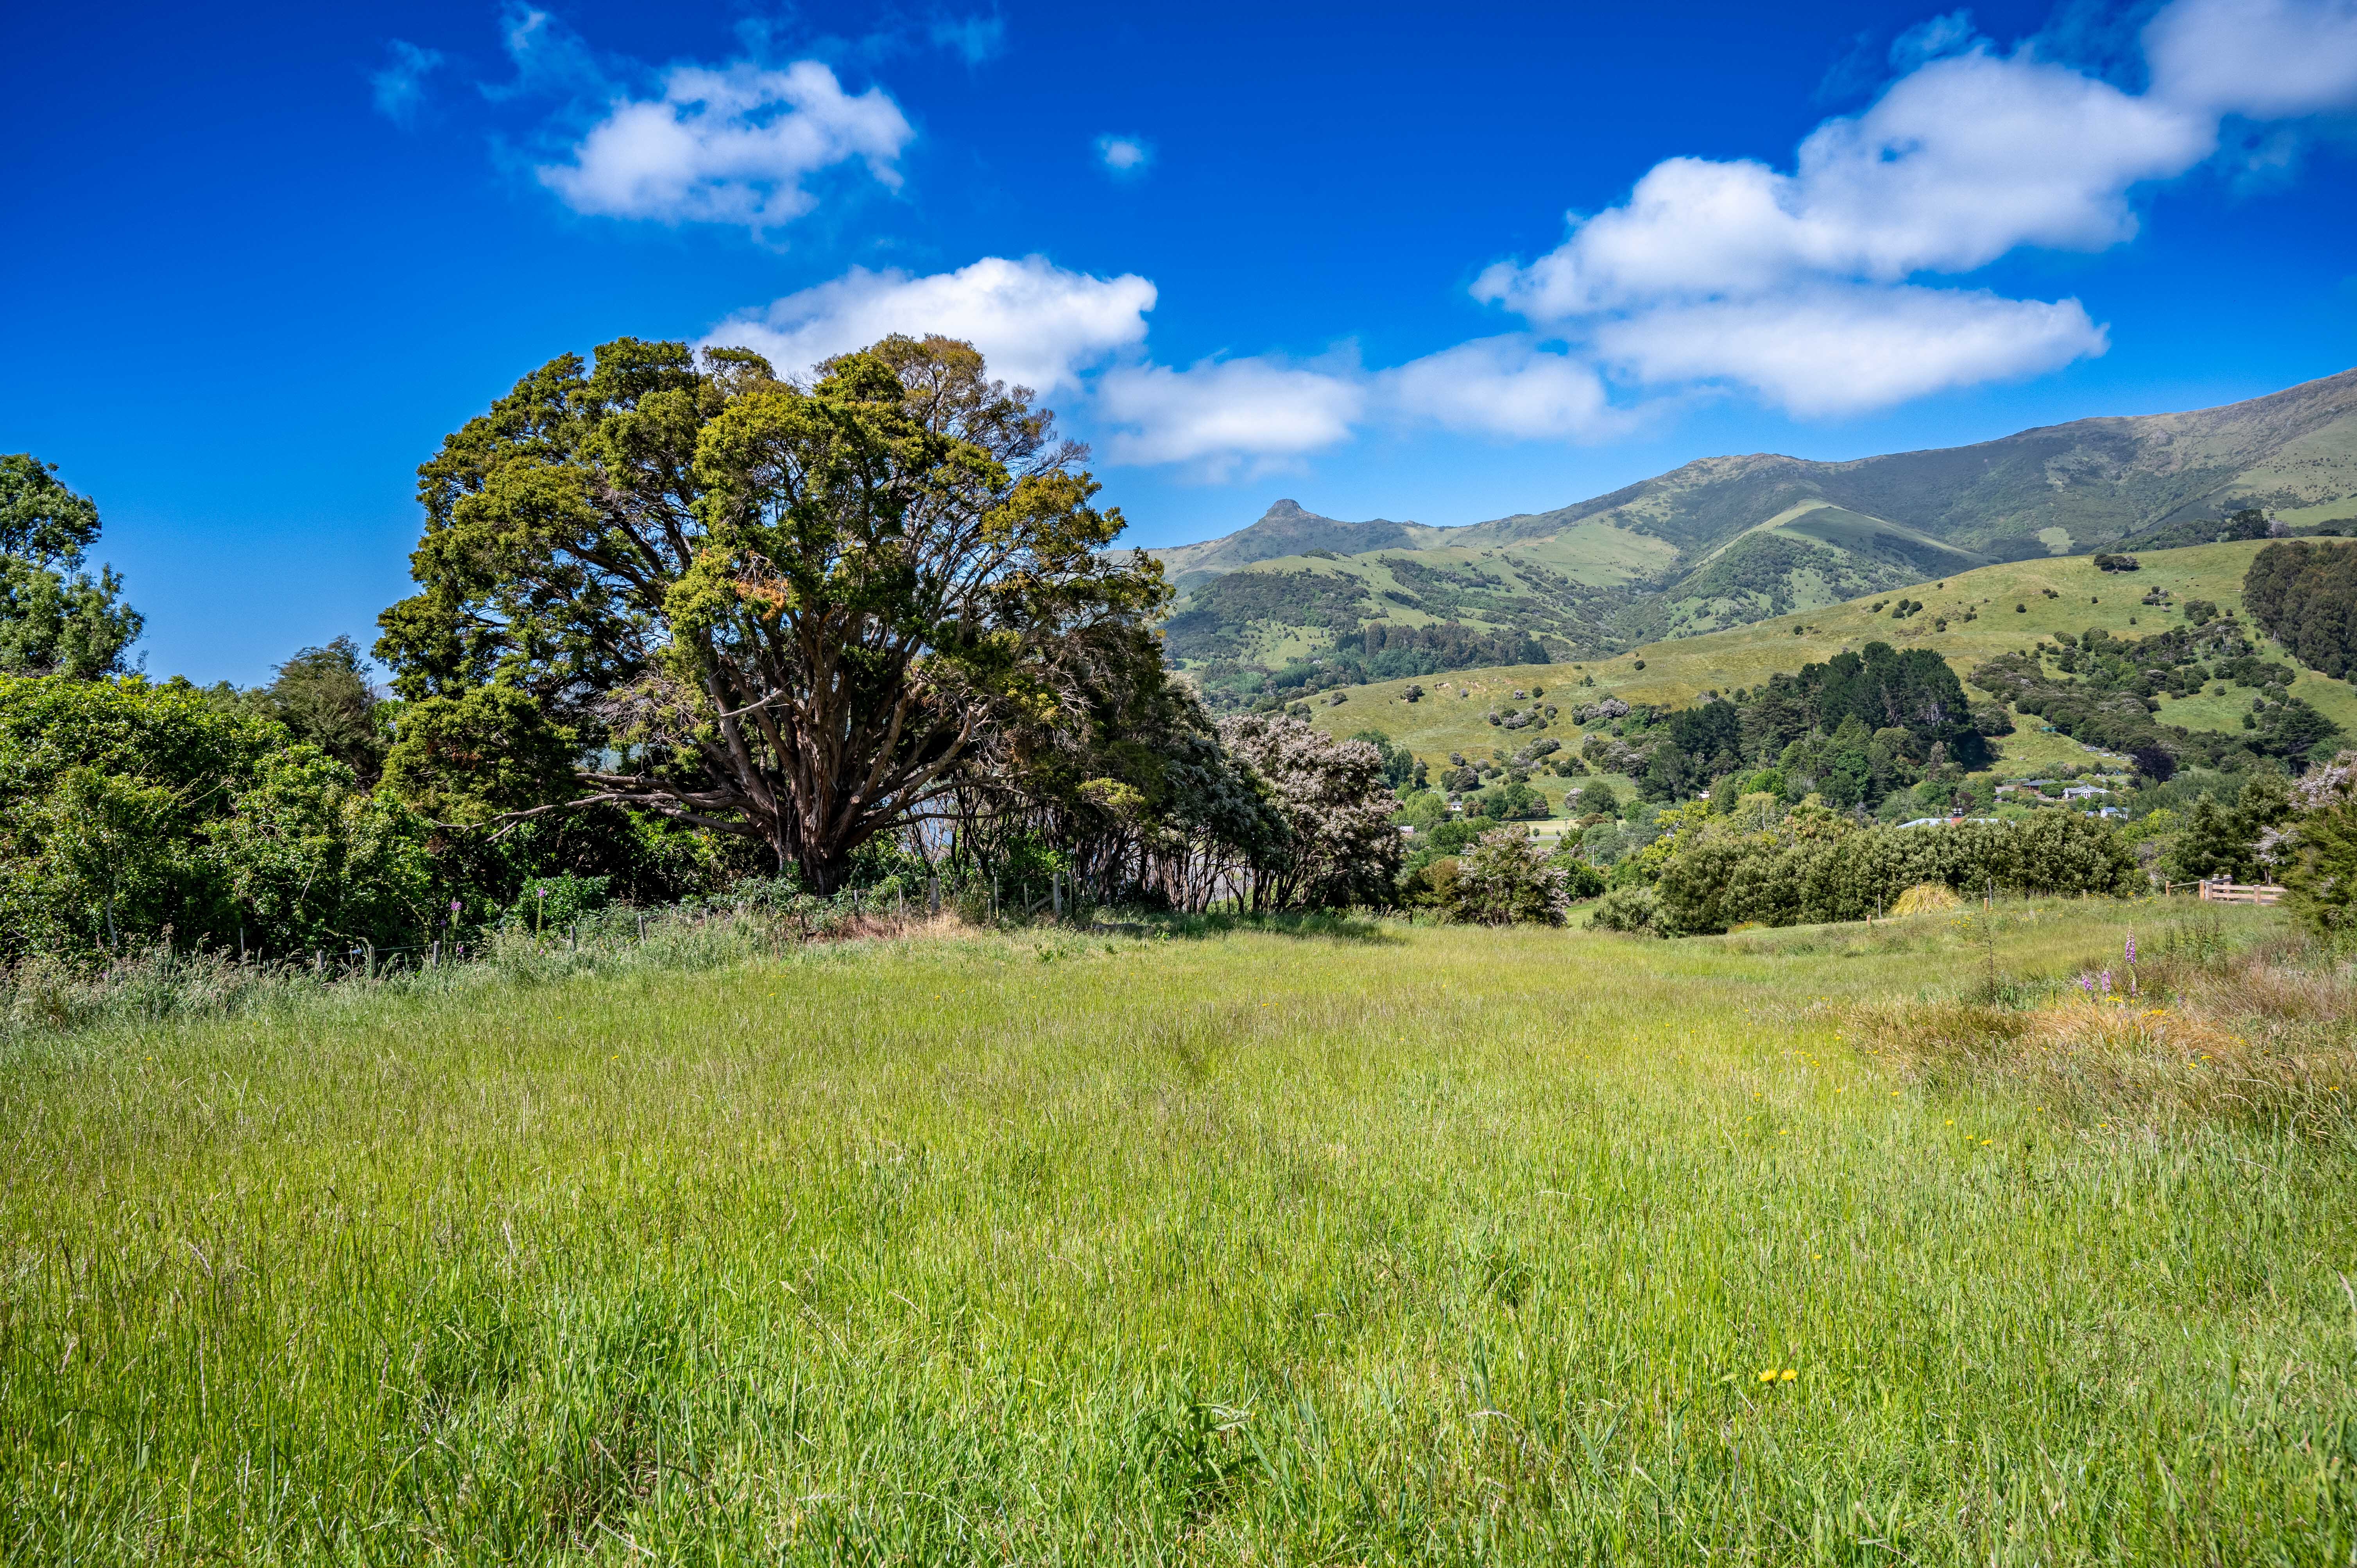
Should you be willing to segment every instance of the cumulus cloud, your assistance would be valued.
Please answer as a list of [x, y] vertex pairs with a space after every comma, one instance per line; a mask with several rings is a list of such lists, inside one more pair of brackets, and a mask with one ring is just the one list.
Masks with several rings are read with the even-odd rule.
[[823, 169], [858, 159], [886, 187], [898, 188], [897, 157], [915, 133], [895, 102], [878, 88], [850, 95], [825, 64], [805, 59], [776, 70], [741, 62], [721, 69], [681, 65], [663, 73], [661, 94], [651, 99], [620, 98], [575, 147], [569, 162], [541, 166], [538, 177], [578, 212], [655, 220], [737, 222], [760, 231], [788, 222], [815, 205], [802, 181]]
[[388, 45], [389, 63], [370, 77], [375, 110], [404, 129], [412, 124], [424, 101], [424, 80], [445, 62], [443, 54], [396, 38]]
[[1204, 360], [1184, 370], [1151, 364], [1117, 367], [1103, 375], [1097, 389], [1096, 412], [1114, 430], [1108, 450], [1115, 462], [1141, 464], [1187, 464], [1212, 477], [1259, 471], [1347, 440], [1366, 406], [1367, 392], [1357, 377], [1257, 357]]
[[981, 350], [994, 376], [1045, 394], [1077, 387], [1083, 371], [1144, 340], [1157, 291], [1150, 281], [1134, 274], [1102, 278], [1061, 269], [1035, 255], [1019, 261], [989, 256], [952, 272], [928, 275], [854, 268], [843, 277], [781, 298], [763, 309], [733, 316], [705, 335], [706, 345], [753, 348], [784, 374], [799, 374], [829, 357], [866, 346], [895, 332], [919, 337], [935, 333], [969, 341]]
[[1963, 12], [1935, 18], [1901, 36], [1893, 60], [1920, 60], [1860, 113], [1828, 120], [1799, 145], [1790, 172], [1754, 161], [1672, 157], [1642, 176], [1624, 203], [1574, 221], [1565, 243], [1530, 264], [1499, 263], [1480, 275], [1473, 293], [1594, 348], [1608, 362], [1646, 382], [1726, 380], [1747, 385], [1796, 413], [1852, 412], [1986, 379], [2033, 373], [2103, 349], [2104, 338], [2076, 300], [2021, 301], [1925, 286], [1925, 278], [1967, 274], [2022, 247], [2094, 252], [2132, 239], [2138, 224], [2131, 196], [2141, 184], [2182, 175], [2218, 150], [2221, 115], [2293, 117], [2357, 102], [2357, 0], [2173, 0], [2145, 31], [2152, 86], [2136, 94], [2024, 48], [2007, 54], [1971, 36]]
[[1543, 350], [1527, 336], [1511, 334], [1468, 342], [1381, 373], [1375, 380], [1383, 405], [1399, 416], [1429, 421], [1454, 431], [1527, 439], [1592, 438], [1618, 426], [1621, 418], [1610, 408], [1603, 381], [1591, 366], [1565, 353]]
[[1138, 137], [1104, 134], [1098, 137], [1094, 144], [1097, 156], [1103, 166], [1117, 176], [1142, 173], [1152, 159], [1151, 148]]
[[1947, 390], [2043, 372], [2104, 351], [2108, 338], [2077, 301], [2015, 300], [1982, 291], [1827, 285], [1763, 298], [1706, 301], [1646, 311], [1606, 323], [1597, 332], [1598, 349], [1652, 385], [1723, 378], [1749, 385], [1791, 412], [1806, 417], [1856, 413]]

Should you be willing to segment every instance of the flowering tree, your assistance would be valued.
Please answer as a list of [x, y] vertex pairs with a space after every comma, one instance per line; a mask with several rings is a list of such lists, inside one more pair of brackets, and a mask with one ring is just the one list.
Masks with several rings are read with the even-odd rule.
[[1227, 719], [1219, 726], [1222, 744], [1263, 780], [1284, 822], [1285, 832], [1253, 848], [1244, 868], [1254, 909], [1324, 907], [1383, 901], [1389, 897], [1401, 856], [1399, 833], [1392, 820], [1396, 803], [1386, 783], [1381, 755], [1370, 743], [1338, 741], [1298, 719], [1252, 715]]
[[2292, 787], [2292, 814], [2280, 825], [2267, 831], [2260, 846], [2261, 855], [2275, 866], [2295, 908], [2310, 926], [2322, 932], [2343, 932], [2357, 925], [2357, 751], [2343, 751], [2329, 765], [2314, 769]]

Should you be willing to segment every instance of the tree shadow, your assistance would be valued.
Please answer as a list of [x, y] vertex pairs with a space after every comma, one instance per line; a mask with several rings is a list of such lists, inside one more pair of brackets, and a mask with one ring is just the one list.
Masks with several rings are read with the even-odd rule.
[[1388, 922], [1363, 915], [1329, 911], [1244, 913], [1221, 911], [1192, 914], [1134, 914], [1119, 920], [1099, 920], [1088, 929], [1146, 939], [1204, 940], [1242, 932], [1254, 932], [1309, 940], [1326, 940], [1380, 944], [1403, 941], [1405, 938]]

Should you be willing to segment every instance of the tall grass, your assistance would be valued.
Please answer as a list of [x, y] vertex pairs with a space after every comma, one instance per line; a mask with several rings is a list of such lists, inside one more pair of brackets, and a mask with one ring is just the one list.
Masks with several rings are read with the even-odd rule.
[[[1379, 928], [983, 934], [752, 950], [701, 971], [646, 963], [297, 1002], [239, 1015], [16, 1034], [0, 1047], [0, 1525], [7, 1561], [1223, 1562], [2345, 1563], [2357, 1543], [2351, 1169], [2341, 1144], [2229, 1118], [2095, 1129], [1990, 1079], [1932, 1082], [1843, 1045], [1860, 1006], [1961, 988], [1984, 959], [1972, 931], [1933, 919], [1663, 944], [1585, 933]], [[2066, 973], [2150, 913], [2094, 906], [2007, 918], [1990, 944], [2009, 973]], [[2271, 911], [2235, 912], [2238, 943], [2275, 930]]]

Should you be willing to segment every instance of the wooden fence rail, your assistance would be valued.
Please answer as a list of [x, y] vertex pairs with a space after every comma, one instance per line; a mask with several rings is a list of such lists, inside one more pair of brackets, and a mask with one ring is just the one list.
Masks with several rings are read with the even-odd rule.
[[2282, 886], [2269, 884], [2249, 885], [2236, 884], [2222, 878], [2188, 883], [2164, 884], [2164, 892], [2171, 894], [2187, 889], [2197, 890], [2199, 900], [2205, 902], [2268, 905], [2278, 904], [2286, 890]]

